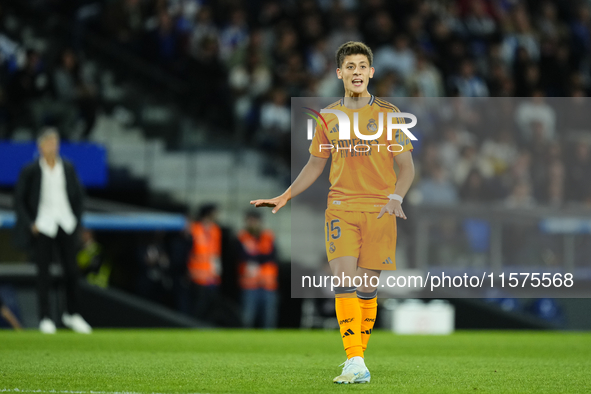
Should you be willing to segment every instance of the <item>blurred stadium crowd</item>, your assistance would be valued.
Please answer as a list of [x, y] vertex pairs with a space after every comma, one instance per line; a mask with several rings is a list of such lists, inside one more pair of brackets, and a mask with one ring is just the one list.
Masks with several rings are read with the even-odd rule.
[[[38, 0], [30, 2], [32, 6], [73, 19], [77, 36], [63, 43], [65, 48], [53, 62], [42, 53], [21, 47], [15, 37], [3, 33], [0, 48], [0, 126], [6, 139], [23, 123], [35, 128], [51, 120], [67, 131], [77, 127], [82, 138], [90, 135], [100, 104], [100, 87], [79, 61], [85, 53], [84, 31], [94, 31], [129, 52], [190, 84], [194, 97], [201, 97], [197, 111], [206, 118], [221, 108], [233, 108], [233, 117], [227, 125], [271, 156], [289, 157], [290, 113], [289, 96], [340, 96], [342, 88], [334, 73], [334, 52], [341, 43], [351, 40], [362, 40], [374, 49], [375, 78], [369, 89], [380, 97], [520, 97], [539, 96], [538, 103], [522, 109], [507, 128], [485, 135], [474, 128], [461, 130], [451, 125], [444, 131], [423, 135], [418, 160], [421, 166], [418, 189], [429, 203], [429, 196], [437, 196], [437, 202], [505, 200], [511, 206], [528, 206], [538, 203], [559, 206], [568, 201], [591, 205], [591, 191], [584, 179], [591, 168], [591, 156], [588, 142], [570, 139], [556, 127], [556, 114], [543, 103], [543, 97], [585, 97], [589, 94], [591, 62], [591, 4], [580, 1], [459, 0], [441, 1], [327, 0], [275, 1], [136, 0], [68, 2]], [[10, 23], [7, 13], [0, 11], [0, 23]], [[537, 123], [523, 124], [534, 117]]]
[[[497, 203], [513, 208], [577, 206], [591, 208], [591, 153], [589, 95], [591, 91], [591, 2], [580, 0], [208, 0], [8, 0], [0, 3], [0, 142], [23, 139], [19, 130], [30, 130], [29, 139], [45, 124], [57, 125], [64, 139], [91, 139], [98, 115], [112, 110], [105, 97], [105, 81], [91, 64], [96, 57], [96, 36], [125, 56], [100, 65], [109, 67], [129, 61], [128, 70], [141, 63], [185, 85], [188, 95], [177, 96], [172, 105], [185, 108], [207, 125], [208, 133], [247, 143], [289, 168], [291, 123], [290, 97], [336, 97], [342, 95], [342, 83], [335, 76], [334, 54], [338, 46], [350, 40], [364, 41], [373, 49], [376, 72], [369, 91], [379, 97], [390, 97], [419, 118], [415, 151], [417, 178], [408, 200], [417, 204]], [[88, 233], [78, 262], [90, 281], [99, 285], [128, 283], [128, 287], [143, 296], [187, 312], [188, 288], [183, 234], [124, 239], [137, 247], [120, 260], [137, 262], [128, 272], [111, 271], [109, 264], [96, 264], [100, 249]], [[51, 40], [58, 41], [57, 50], [27, 45], [30, 33], [17, 27], [20, 19], [32, 15], [31, 21], [51, 25]], [[509, 232], [508, 261], [526, 261], [518, 252], [531, 244], [530, 250], [542, 250], [540, 243], [526, 242]], [[228, 266], [221, 286], [236, 287], [236, 256], [222, 256]], [[444, 227], [446, 236], [432, 242], [432, 250], [449, 245], [458, 233]], [[226, 233], [224, 251], [231, 254], [239, 249], [226, 246], [238, 242]], [[159, 94], [158, 86], [147, 83], [141, 87]], [[105, 249], [116, 240], [105, 235]], [[503, 112], [486, 111], [486, 105]], [[114, 254], [106, 250], [106, 261]], [[440, 103], [435, 97], [449, 97]], [[403, 238], [399, 245], [411, 244]], [[484, 98], [471, 101], [464, 97]]]

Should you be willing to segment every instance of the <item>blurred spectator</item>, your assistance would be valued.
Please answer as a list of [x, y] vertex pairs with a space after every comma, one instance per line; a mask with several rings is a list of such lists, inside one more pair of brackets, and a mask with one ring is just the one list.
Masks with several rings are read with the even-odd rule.
[[193, 240], [190, 229], [190, 221], [187, 217], [187, 225], [183, 230], [171, 234], [169, 242], [170, 273], [173, 283], [173, 303], [176, 309], [188, 315], [192, 315], [191, 282], [188, 272], [188, 267], [187, 263], [191, 254], [193, 247]]
[[558, 160], [554, 160], [548, 165], [547, 186], [546, 184], [547, 189], [545, 197], [545, 201], [550, 207], [559, 208], [564, 204], [565, 198], [565, 192], [564, 188], [565, 184], [565, 171], [563, 163]]
[[525, 150], [519, 151], [519, 153], [513, 165], [508, 173], [506, 173], [502, 180], [504, 188], [508, 191], [512, 190], [515, 184], [520, 183], [528, 184], [528, 188], [532, 180], [532, 173], [531, 168], [532, 166], [531, 153]]
[[417, 58], [416, 65], [408, 79], [410, 86], [416, 87], [419, 91], [421, 96], [426, 97], [439, 97], [444, 95], [444, 92], [441, 74], [428, 60], [424, 54], [420, 54]]
[[474, 143], [473, 139], [469, 132], [460, 128], [459, 124], [449, 124], [444, 126], [443, 133], [443, 140], [438, 146], [440, 160], [444, 168], [448, 171], [454, 171], [458, 163], [460, 156], [460, 152], [463, 147]]
[[532, 62], [527, 62], [524, 66], [521, 74], [517, 75], [516, 77], [515, 96], [525, 97], [529, 95], [532, 91], [536, 89], [541, 88], [541, 82], [540, 77], [539, 66]]
[[194, 21], [198, 13], [203, 8], [203, 0], [168, 0], [167, 9], [168, 13], [176, 17], [176, 25], [183, 31], [189, 31], [195, 28]]
[[396, 36], [392, 45], [393, 46], [385, 46], [375, 52], [374, 60], [375, 76], [378, 78], [382, 76], [389, 71], [393, 71], [396, 72], [406, 79], [414, 71], [416, 60], [415, 54], [409, 46], [409, 40], [407, 36], [401, 34]]
[[291, 115], [289, 107], [287, 105], [287, 97], [284, 91], [278, 88], [271, 93], [271, 100], [264, 104], [263, 105], [261, 111], [261, 126], [263, 130], [272, 132], [287, 133], [290, 131], [291, 123]]
[[137, 290], [139, 295], [150, 300], [161, 303], [166, 303], [166, 297], [172, 289], [172, 280], [170, 276], [170, 259], [167, 252], [163, 232], [153, 232], [145, 244], [139, 246], [137, 253], [137, 257], [139, 266], [139, 274], [137, 280]]
[[527, 146], [532, 156], [533, 165], [543, 164], [546, 160], [546, 156], [552, 140], [548, 139], [548, 133], [546, 132], [542, 123], [538, 121], [532, 121], [530, 126], [531, 134], [531, 139], [527, 141]]
[[466, 177], [464, 182], [461, 187], [459, 193], [462, 201], [478, 203], [489, 201], [492, 196], [487, 183], [485, 179], [477, 168], [472, 168]]
[[203, 6], [196, 15], [195, 25], [190, 38], [190, 54], [197, 59], [201, 56], [202, 42], [206, 39], [217, 40], [218, 34], [218, 29], [214, 23], [211, 8], [207, 6]]
[[339, 20], [334, 29], [329, 33], [328, 40], [328, 49], [331, 53], [335, 53], [339, 46], [348, 41], [362, 41], [362, 37], [358, 28], [358, 17], [353, 13], [346, 13], [341, 21]]
[[456, 189], [452, 182], [450, 181], [446, 172], [442, 166], [435, 166], [430, 171], [429, 176], [419, 181], [417, 188], [421, 195], [423, 204], [427, 204], [448, 205], [457, 203], [459, 201]]
[[434, 61], [437, 66], [445, 77], [446, 77], [455, 72], [460, 61], [466, 56], [466, 52], [464, 44], [455, 36], [452, 33], [444, 22], [435, 20], [433, 30], [433, 37], [435, 57]]
[[214, 306], [218, 300], [222, 274], [221, 255], [222, 246], [221, 229], [216, 223], [217, 213], [217, 207], [212, 204], [201, 206], [198, 217], [198, 220], [191, 223], [190, 228], [193, 240], [193, 246], [188, 263], [188, 271], [193, 284], [192, 289], [192, 298], [195, 302], [193, 310], [195, 317], [202, 319], [207, 319], [213, 311]]
[[530, 60], [537, 61], [539, 58], [540, 50], [538, 41], [535, 33], [532, 28], [526, 8], [523, 4], [518, 4], [513, 8], [508, 26], [506, 26], [506, 30], [503, 41], [503, 55], [507, 64], [513, 64], [514, 60], [519, 49], [522, 48]]
[[307, 58], [307, 68], [313, 76], [317, 77], [325, 74], [328, 71], [330, 62], [332, 61], [332, 53], [327, 50], [327, 43], [325, 39], [319, 39], [311, 48], [308, 53]]
[[[291, 140], [291, 112], [288, 106], [287, 96], [285, 92], [279, 88], [272, 90], [270, 100], [262, 105], [260, 122], [261, 126], [261, 131], [259, 137], [262, 146], [271, 156], [283, 158], [283, 160], [289, 160], [290, 156]], [[290, 165], [287, 161], [285, 164]]]
[[276, 251], [273, 232], [263, 229], [260, 213], [256, 212], [248, 212], [245, 218], [245, 228], [239, 232], [238, 237], [241, 247], [241, 254], [239, 270], [239, 280], [242, 291], [243, 323], [246, 328], [253, 328], [259, 321], [261, 327], [268, 329], [276, 328], [277, 312], [277, 302], [278, 272]]
[[52, 106], [52, 101], [50, 97], [50, 78], [41, 59], [41, 55], [37, 52], [33, 50], [27, 50], [26, 54], [25, 63], [22, 68], [15, 72], [9, 81], [7, 89], [8, 103], [11, 122], [10, 129], [15, 128], [17, 124], [25, 124], [30, 127], [37, 129], [44, 125], [45, 118], [48, 114]]
[[300, 24], [300, 35], [302, 39], [303, 44], [307, 47], [312, 46], [323, 38], [324, 34], [323, 29], [322, 22], [319, 14], [315, 13], [309, 13], [301, 19]]
[[286, 62], [277, 68], [278, 85], [284, 87], [289, 96], [293, 96], [298, 94], [304, 86], [309, 77], [305, 69], [303, 59], [301, 55], [297, 53], [292, 53], [287, 57]]
[[297, 53], [298, 46], [299, 44], [299, 40], [295, 30], [289, 26], [282, 26], [277, 33], [277, 37], [275, 39], [275, 44], [273, 47], [272, 52], [273, 62], [275, 66], [283, 66], [287, 61], [290, 55]]
[[487, 8], [485, 0], [475, 0], [470, 2], [470, 9], [465, 18], [466, 33], [471, 37], [471, 51], [474, 56], [481, 56], [487, 54], [487, 48], [494, 38], [497, 28], [495, 20]]
[[495, 133], [494, 138], [485, 140], [482, 145], [480, 154], [481, 154], [483, 158], [489, 161], [493, 168], [495, 175], [503, 174], [514, 162], [518, 154], [516, 145], [511, 133], [511, 132], [505, 129], [501, 129], [498, 133]]
[[591, 194], [591, 184], [589, 181], [589, 177], [591, 174], [591, 149], [588, 142], [578, 142], [573, 148], [574, 154], [569, 156], [567, 164], [568, 171], [566, 171], [566, 189], [567, 193], [566, 198], [570, 201], [582, 201]]
[[518, 106], [515, 115], [515, 120], [520, 129], [521, 137], [524, 141], [531, 141], [533, 137], [533, 131], [532, 127], [540, 127], [543, 132], [544, 139], [548, 141], [555, 138], [555, 133], [556, 115], [554, 110], [550, 105], [546, 103], [543, 94], [540, 90], [534, 91], [531, 99], [521, 102]]
[[156, 24], [152, 29], [147, 32], [144, 46], [145, 56], [152, 61], [158, 64], [168, 70], [179, 75], [184, 75], [186, 71], [186, 65], [184, 61], [184, 49], [186, 38], [174, 23], [171, 16], [166, 11], [161, 11], [158, 15]]
[[[570, 52], [569, 47], [562, 42], [556, 40], [544, 39], [541, 43], [541, 57], [539, 65], [539, 83], [549, 96], [564, 96], [568, 93], [570, 82]], [[530, 81], [530, 89], [535, 87]], [[522, 95], [526, 95], [530, 92], [522, 92]]]
[[272, 67], [272, 60], [269, 53], [270, 49], [270, 46], [266, 37], [265, 31], [261, 29], [253, 30], [246, 41], [234, 51], [233, 55], [228, 63], [228, 68], [231, 69], [237, 65], [241, 65], [243, 66], [247, 65], [249, 56], [253, 54], [256, 54], [258, 62], [268, 68]]
[[93, 231], [85, 229], [81, 231], [82, 247], [77, 256], [78, 267], [79, 267], [81, 273], [90, 284], [105, 288], [109, 286], [109, 279], [111, 272], [111, 264], [106, 261], [103, 252], [103, 247], [95, 240]]
[[364, 25], [364, 37], [367, 45], [373, 48], [379, 47], [385, 45], [391, 44], [395, 34], [396, 27], [392, 18], [387, 12], [375, 12], [370, 18], [362, 18]]
[[484, 81], [480, 77], [476, 75], [473, 60], [466, 59], [461, 64], [459, 74], [451, 77], [450, 82], [451, 86], [457, 89], [460, 95], [466, 97], [485, 97], [489, 95], [488, 89]]
[[494, 170], [491, 164], [485, 158], [478, 154], [476, 147], [472, 145], [467, 145], [462, 148], [460, 157], [454, 169], [454, 180], [457, 185], [461, 185], [464, 184], [468, 176], [472, 170], [477, 169], [481, 177], [488, 178], [494, 175]]
[[380, 97], [408, 97], [408, 93], [407, 89], [402, 82], [401, 78], [394, 72], [388, 72], [385, 76], [376, 82], [374, 88], [375, 96]]
[[111, 38], [130, 49], [140, 49], [137, 47], [144, 31], [144, 25], [147, 15], [145, 4], [142, 0], [121, 0], [108, 2], [104, 14], [104, 24], [106, 31]]
[[512, 81], [507, 72], [507, 70], [504, 64], [492, 59], [488, 59], [487, 64], [488, 69], [488, 73], [487, 86], [489, 87], [490, 95], [491, 97], [508, 96], [513, 96], [504, 91], [507, 83]]
[[270, 70], [264, 63], [259, 53], [254, 51], [247, 54], [246, 60], [244, 64], [238, 64], [231, 69], [229, 75], [229, 80], [235, 99], [235, 114], [240, 121], [244, 122], [252, 110], [255, 100], [265, 93], [271, 87], [272, 77]]
[[572, 91], [572, 98], [560, 102], [561, 106], [557, 106], [561, 109], [561, 114], [566, 121], [566, 132], [587, 133], [591, 128], [591, 113], [588, 109], [589, 104], [591, 104], [591, 100], [585, 97], [585, 92], [579, 88]]
[[76, 55], [71, 49], [67, 49], [62, 52], [60, 62], [53, 75], [53, 82], [57, 98], [70, 107], [77, 107], [81, 117], [84, 121], [83, 136], [84, 138], [88, 137], [94, 126], [96, 119], [96, 115], [98, 106], [96, 89], [92, 82], [86, 79], [83, 74]]
[[591, 14], [590, 5], [587, 3], [580, 3], [577, 7], [574, 20], [571, 24], [572, 43], [573, 53], [573, 62], [576, 69], [584, 59], [588, 58], [591, 51]]
[[541, 11], [538, 20], [538, 28], [541, 34], [545, 37], [554, 40], [562, 40], [568, 37], [568, 25], [559, 19], [557, 7], [553, 2], [548, 0], [541, 5]]
[[505, 205], [509, 208], [530, 208], [535, 205], [535, 201], [532, 194], [532, 190], [531, 186], [528, 182], [524, 181], [518, 181], [513, 188], [510, 194], [505, 201]]
[[190, 106], [191, 110], [202, 119], [206, 119], [218, 127], [229, 127], [232, 123], [232, 116], [228, 116], [227, 111], [219, 111], [219, 108], [230, 108], [230, 92], [223, 88], [227, 85], [228, 76], [227, 71], [219, 58], [219, 47], [217, 39], [213, 37], [205, 37], [201, 42], [199, 51], [200, 55], [192, 66], [195, 69], [191, 75], [191, 86], [195, 89], [195, 93], [189, 102], [196, 104]]
[[468, 33], [464, 23], [460, 14], [459, 2], [455, 1], [444, 3], [443, 7], [445, 7], [443, 12], [441, 13], [442, 21], [446, 28], [455, 35], [459, 37], [465, 37]]
[[246, 14], [241, 10], [236, 10], [231, 13], [229, 22], [227, 26], [221, 30], [220, 37], [220, 56], [224, 61], [228, 61], [231, 57], [236, 49], [240, 47], [248, 38], [248, 27], [246, 23]]

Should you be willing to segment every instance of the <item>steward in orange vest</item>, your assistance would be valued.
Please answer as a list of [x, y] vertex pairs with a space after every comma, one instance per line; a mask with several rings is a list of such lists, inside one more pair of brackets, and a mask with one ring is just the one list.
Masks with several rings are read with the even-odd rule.
[[207, 206], [202, 209], [199, 221], [190, 224], [190, 231], [193, 238], [193, 246], [188, 263], [188, 269], [191, 280], [198, 285], [203, 286], [220, 286], [222, 269], [221, 262], [221, 228], [214, 222], [216, 211], [214, 206]]
[[222, 239], [222, 233], [220, 228], [216, 223], [217, 209], [215, 205], [209, 204], [201, 207], [199, 212], [198, 221], [191, 223], [189, 227], [193, 240], [193, 246], [187, 264], [189, 276], [192, 283], [190, 287], [192, 309], [192, 313], [197, 319], [210, 320], [219, 301], [219, 288], [221, 283], [222, 267], [221, 261]]
[[237, 234], [241, 245], [241, 260], [239, 266], [239, 280], [240, 286], [243, 291], [243, 322], [246, 327], [254, 327], [258, 316], [260, 318], [261, 324], [264, 328], [274, 328], [276, 324], [277, 308], [278, 268], [276, 261], [275, 238], [271, 230], [264, 230], [259, 212], [249, 212], [246, 216], [246, 227]]

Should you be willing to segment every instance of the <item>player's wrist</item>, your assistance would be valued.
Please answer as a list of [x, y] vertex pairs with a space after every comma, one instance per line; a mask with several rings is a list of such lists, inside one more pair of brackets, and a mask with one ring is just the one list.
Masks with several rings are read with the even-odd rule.
[[280, 196], [280, 198], [286, 202], [290, 200], [291, 200], [291, 186], [289, 189]]
[[403, 197], [397, 194], [391, 194], [387, 197], [391, 200], [389, 201], [398, 201], [401, 205], [403, 201]]

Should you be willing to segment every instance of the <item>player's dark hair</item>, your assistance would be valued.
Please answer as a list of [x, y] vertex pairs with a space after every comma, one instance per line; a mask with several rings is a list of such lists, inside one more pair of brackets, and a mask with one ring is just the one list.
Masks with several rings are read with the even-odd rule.
[[369, 61], [369, 65], [372, 66], [373, 64], [373, 53], [371, 49], [365, 44], [361, 42], [351, 41], [343, 44], [337, 49], [336, 54], [336, 59], [337, 67], [340, 68], [344, 61], [345, 57], [352, 55], [365, 55]]

